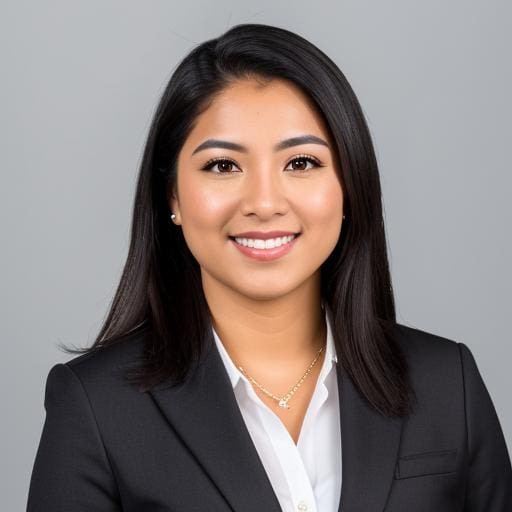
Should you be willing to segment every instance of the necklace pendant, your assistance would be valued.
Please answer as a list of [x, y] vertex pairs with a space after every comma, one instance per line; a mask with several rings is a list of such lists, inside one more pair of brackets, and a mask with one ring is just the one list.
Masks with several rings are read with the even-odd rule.
[[279, 406], [282, 408], [289, 409], [290, 407], [285, 399], [281, 399], [279, 402]]

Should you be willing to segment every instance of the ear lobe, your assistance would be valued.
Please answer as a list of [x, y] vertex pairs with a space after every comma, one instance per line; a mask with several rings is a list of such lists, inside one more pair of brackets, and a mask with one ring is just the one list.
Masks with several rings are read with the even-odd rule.
[[174, 190], [171, 193], [170, 197], [168, 198], [168, 202], [171, 214], [172, 213], [174, 213], [178, 215], [179, 211], [179, 201]]

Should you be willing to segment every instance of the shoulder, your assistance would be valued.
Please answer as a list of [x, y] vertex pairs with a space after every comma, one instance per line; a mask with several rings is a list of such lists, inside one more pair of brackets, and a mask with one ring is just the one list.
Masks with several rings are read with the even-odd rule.
[[114, 397], [120, 400], [122, 396], [131, 397], [137, 389], [135, 385], [128, 382], [127, 375], [134, 368], [140, 366], [143, 360], [144, 342], [147, 335], [145, 331], [140, 331], [133, 334], [127, 335], [104, 347], [76, 356], [64, 363], [56, 363], [49, 371], [46, 382], [46, 400], [59, 395], [63, 396], [72, 392], [86, 397], [90, 400], [111, 401]]
[[85, 380], [98, 379], [110, 379], [119, 377], [122, 370], [134, 366], [141, 362], [143, 355], [145, 340], [148, 335], [146, 331], [138, 331], [134, 333], [126, 335], [112, 343], [98, 349], [82, 354], [71, 359], [65, 363], [69, 368], [81, 378]]
[[461, 361], [461, 351], [464, 349], [469, 350], [464, 344], [453, 339], [448, 338], [432, 332], [403, 324], [397, 323], [395, 331], [396, 333], [396, 339], [404, 354], [411, 370], [430, 369], [435, 367], [441, 370], [444, 368], [448, 369], [454, 365], [460, 365]]
[[470, 351], [463, 343], [431, 332], [402, 324], [396, 324], [396, 338], [404, 354], [407, 363], [411, 384], [421, 401], [430, 400], [441, 402], [440, 396], [463, 397], [464, 377], [464, 362], [474, 361]]
[[417, 377], [427, 372], [431, 378], [429, 382], [433, 382], [435, 376], [444, 376], [446, 380], [461, 379], [475, 375], [480, 378], [480, 372], [474, 356], [471, 350], [465, 343], [414, 327], [396, 323], [396, 339], [406, 358], [411, 375]]
[[430, 331], [424, 330], [408, 325], [396, 323], [396, 331], [398, 340], [406, 353], [413, 357], [419, 353], [424, 354], [441, 354], [452, 351], [458, 351], [458, 341], [448, 338]]
[[463, 343], [434, 333], [401, 324], [396, 324], [397, 340], [403, 351], [407, 364], [410, 381], [417, 399], [424, 411], [428, 411], [430, 417], [433, 417], [432, 411], [435, 409], [439, 417], [452, 418], [459, 418], [467, 412], [463, 408], [469, 408], [469, 404], [477, 402], [484, 405], [488, 411], [492, 410], [491, 400], [477, 363], [471, 349]]

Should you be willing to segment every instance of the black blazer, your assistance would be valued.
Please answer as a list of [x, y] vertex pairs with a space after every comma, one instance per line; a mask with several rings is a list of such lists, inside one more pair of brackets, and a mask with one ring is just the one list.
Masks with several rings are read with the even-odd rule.
[[[189, 512], [277, 512], [281, 509], [245, 424], [217, 348], [213, 343], [198, 371], [183, 385], [175, 389], [164, 383], [152, 391], [142, 392], [122, 379], [122, 373], [141, 354], [142, 340], [140, 333], [99, 352], [79, 356], [72, 360], [52, 367], [47, 378], [45, 396], [46, 418], [31, 477], [27, 509], [31, 512], [104, 512], [108, 511]], [[339, 388], [342, 450], [342, 495], [338, 510], [345, 512], [508, 512], [512, 511], [512, 469], [499, 420], [471, 352], [466, 345], [399, 324], [400, 342], [405, 350], [418, 403], [416, 411], [406, 419], [384, 418], [367, 405], [338, 361], [336, 368]]]

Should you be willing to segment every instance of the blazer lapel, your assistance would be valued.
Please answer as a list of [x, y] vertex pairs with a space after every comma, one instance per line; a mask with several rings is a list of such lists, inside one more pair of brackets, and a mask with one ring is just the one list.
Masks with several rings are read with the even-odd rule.
[[170, 383], [164, 383], [149, 391], [170, 423], [213, 481], [233, 510], [239, 512], [281, 512], [281, 508], [240, 411], [227, 373], [213, 340], [202, 363], [184, 384], [176, 388], [170, 387]]
[[342, 491], [338, 511], [355, 512], [380, 512], [384, 511], [394, 476], [394, 471], [399, 449], [403, 420], [399, 418], [387, 418], [381, 415], [371, 407], [354, 386], [353, 382], [338, 361], [336, 366], [339, 392], [342, 453]]
[[[233, 510], [237, 512], [281, 512], [281, 508], [239, 409], [229, 378], [213, 340], [201, 364], [185, 383], [177, 387], [171, 387], [171, 383], [166, 382], [152, 389], [150, 393], [169, 422], [209, 475]], [[371, 408], [357, 390], [339, 362], [336, 367], [339, 394], [342, 453], [342, 488], [338, 512], [383, 512], [392, 482], [398, 453], [403, 420], [397, 418], [385, 418]]]

